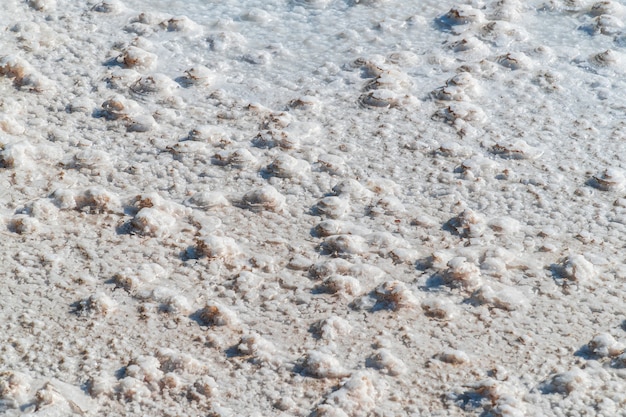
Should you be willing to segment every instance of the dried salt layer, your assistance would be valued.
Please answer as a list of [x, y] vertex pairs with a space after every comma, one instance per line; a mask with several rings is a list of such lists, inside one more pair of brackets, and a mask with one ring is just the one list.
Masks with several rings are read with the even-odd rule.
[[11, 416], [144, 416], [505, 416], [626, 415], [625, 254], [626, 237], [625, 120], [626, 4], [622, 1], [564, 0], [497, 1], [305, 0], [184, 1], [160, 0], [5, 0], [0, 3], [0, 214], [3, 219], [0, 292], [0, 413]]

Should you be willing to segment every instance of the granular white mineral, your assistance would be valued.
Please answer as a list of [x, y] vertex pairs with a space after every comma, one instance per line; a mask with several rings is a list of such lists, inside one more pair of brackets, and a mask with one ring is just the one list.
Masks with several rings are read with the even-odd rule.
[[88, 0], [0, 0], [0, 209], [2, 242], [0, 289], [0, 414], [11, 416], [342, 416], [619, 416], [626, 407], [624, 293], [626, 230], [625, 163], [626, 3], [622, 0], [287, 0]]

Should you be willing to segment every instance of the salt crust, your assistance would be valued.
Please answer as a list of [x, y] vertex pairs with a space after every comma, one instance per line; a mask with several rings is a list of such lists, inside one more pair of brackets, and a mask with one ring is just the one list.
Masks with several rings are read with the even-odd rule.
[[374, 374], [367, 371], [361, 371], [355, 373], [351, 376], [342, 382], [341, 387], [326, 397], [323, 403], [317, 407], [316, 411], [319, 416], [336, 417], [341, 417], [353, 415], [366, 415], [374, 409], [378, 400], [386, 391], [385, 383]]

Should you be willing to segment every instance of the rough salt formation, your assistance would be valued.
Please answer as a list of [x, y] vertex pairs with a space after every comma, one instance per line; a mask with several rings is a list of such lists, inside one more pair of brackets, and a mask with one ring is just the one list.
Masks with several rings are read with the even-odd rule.
[[621, 415], [625, 405], [624, 295], [626, 220], [624, 142], [626, 6], [618, 1], [553, 0], [413, 1], [387, 0], [202, 1], [128, 0], [12, 0], [0, 2], [0, 212], [2, 223], [0, 337], [0, 414], [21, 415], [402, 416], [536, 416]]

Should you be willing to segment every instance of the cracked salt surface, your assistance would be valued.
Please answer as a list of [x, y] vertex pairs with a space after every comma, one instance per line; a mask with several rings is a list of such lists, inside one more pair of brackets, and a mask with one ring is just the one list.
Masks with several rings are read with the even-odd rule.
[[624, 187], [624, 60], [626, 5], [622, 2], [573, 0], [404, 2], [396, 0], [144, 1], [7, 0], [0, 5], [0, 214], [4, 222], [0, 287], [0, 411], [8, 415], [419, 416], [626, 415], [624, 301], [626, 219]]

